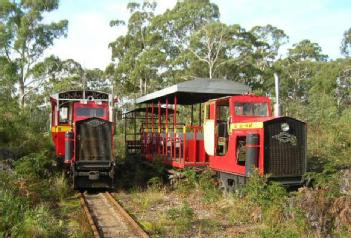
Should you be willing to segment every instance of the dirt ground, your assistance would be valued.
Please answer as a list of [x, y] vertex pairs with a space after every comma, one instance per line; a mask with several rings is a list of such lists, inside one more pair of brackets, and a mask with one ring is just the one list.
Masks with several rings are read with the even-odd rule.
[[193, 191], [189, 194], [183, 194], [176, 191], [170, 191], [166, 189], [149, 189], [144, 191], [118, 192], [113, 194], [128, 211], [143, 227], [152, 237], [224, 237], [247, 237], [254, 227], [253, 224], [243, 224], [237, 223], [231, 219], [227, 219], [227, 216], [222, 215], [226, 213], [226, 209], [230, 209], [226, 204], [225, 197], [215, 202], [205, 202], [200, 191]]

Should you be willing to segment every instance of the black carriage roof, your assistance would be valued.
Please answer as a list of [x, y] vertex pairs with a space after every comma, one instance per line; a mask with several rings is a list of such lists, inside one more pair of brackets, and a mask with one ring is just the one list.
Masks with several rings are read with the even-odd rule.
[[69, 90], [71, 91], [67, 91], [59, 92], [50, 96], [52, 99], [57, 100], [65, 100], [69, 101], [76, 100], [88, 99], [90, 97], [94, 98], [94, 100], [100, 100], [105, 101], [109, 100], [109, 98], [110, 94], [104, 92], [89, 90]]
[[174, 96], [178, 97], [177, 98], [177, 104], [184, 105], [189, 105], [201, 103], [205, 102], [211, 99], [227, 96], [236, 95], [240, 95], [248, 93], [251, 91], [250, 87], [244, 84], [232, 81], [219, 79], [208, 79], [198, 78], [200, 79], [191, 80], [180, 83], [163, 89], [146, 95], [139, 98], [136, 101], [137, 104], [148, 103], [157, 103], [159, 100], [161, 104], [165, 104], [168, 97], [168, 104], [174, 104]]

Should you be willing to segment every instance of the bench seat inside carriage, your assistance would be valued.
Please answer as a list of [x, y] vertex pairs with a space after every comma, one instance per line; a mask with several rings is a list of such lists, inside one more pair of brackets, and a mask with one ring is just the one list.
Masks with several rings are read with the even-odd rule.
[[[203, 128], [201, 124], [202, 122], [203, 109], [202, 104], [212, 99], [220, 98], [225, 96], [240, 95], [249, 92], [251, 89], [243, 84], [227, 80], [211, 79], [197, 79], [183, 82], [146, 95], [137, 99], [136, 103], [139, 107], [124, 113], [126, 154], [139, 154], [146, 160], [153, 160], [160, 157], [165, 163], [175, 167], [182, 168], [190, 166], [208, 166], [208, 157], [205, 152]], [[191, 118], [187, 114], [188, 121], [184, 121], [186, 116], [180, 114], [185, 110], [179, 110], [179, 106], [186, 108], [191, 107]], [[194, 107], [197, 107], [198, 116], [197, 125], [194, 125]]]

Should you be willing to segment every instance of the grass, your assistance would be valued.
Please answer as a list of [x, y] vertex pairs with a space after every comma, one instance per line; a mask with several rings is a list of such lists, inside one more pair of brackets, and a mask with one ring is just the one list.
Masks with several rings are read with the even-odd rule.
[[67, 237], [68, 233], [70, 237], [89, 237], [89, 233], [82, 223], [81, 225], [83, 215], [78, 213], [81, 211], [78, 198], [74, 198], [74, 192], [70, 190], [65, 177], [61, 172], [57, 172], [48, 153], [42, 151], [41, 153], [28, 155], [15, 163], [14, 171], [4, 171], [0, 172], [0, 237]]
[[290, 193], [280, 184], [268, 181], [267, 177], [260, 177], [257, 173], [252, 176], [245, 187], [234, 193], [222, 193], [216, 186], [216, 182], [212, 172], [208, 170], [199, 173], [188, 169], [178, 174], [172, 178], [172, 184], [168, 184], [158, 177], [154, 177], [148, 180], [146, 187], [131, 189], [116, 195], [122, 203], [152, 237], [282, 237], [316, 237], [320, 238], [327, 237], [351, 237], [349, 218], [345, 214], [350, 214], [351, 202], [349, 197], [333, 193], [335, 185], [330, 186], [333, 190], [323, 189], [304, 188]]

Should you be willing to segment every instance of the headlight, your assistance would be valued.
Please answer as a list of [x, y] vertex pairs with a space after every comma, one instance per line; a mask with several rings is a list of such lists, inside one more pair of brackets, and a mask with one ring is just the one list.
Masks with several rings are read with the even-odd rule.
[[285, 132], [289, 131], [290, 128], [288, 124], [286, 123], [282, 123], [281, 126], [281, 130]]

